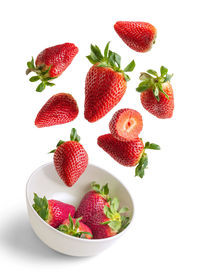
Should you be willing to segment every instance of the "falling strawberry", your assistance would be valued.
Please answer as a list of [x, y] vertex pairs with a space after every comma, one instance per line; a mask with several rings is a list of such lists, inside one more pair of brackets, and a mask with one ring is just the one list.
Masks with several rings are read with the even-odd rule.
[[112, 118], [109, 124], [110, 131], [113, 136], [119, 140], [124, 141], [130, 141], [137, 137], [141, 131], [143, 127], [143, 124], [142, 117], [139, 112], [135, 110], [126, 108], [125, 109], [121, 109], [116, 112], [115, 113]]
[[54, 83], [50, 82], [51, 80], [56, 78], [62, 74], [71, 63], [73, 59], [76, 55], [78, 52], [78, 48], [72, 43], [65, 43], [63, 44], [62, 44], [47, 48], [41, 52], [39, 54], [36, 59], [35, 64], [32, 56], [32, 60], [27, 63], [28, 68], [26, 72], [27, 76], [30, 72], [35, 72], [37, 76], [33, 76], [29, 79], [32, 83], [33, 82], [40, 80], [41, 82], [38, 86], [36, 90], [36, 91], [40, 92], [44, 90], [46, 86], [51, 86], [55, 85]]
[[69, 214], [73, 217], [75, 212], [75, 207], [69, 204], [63, 203], [63, 202], [51, 199], [52, 200], [47, 200], [45, 196], [42, 198], [38, 197], [38, 196], [35, 192], [34, 195], [34, 202], [33, 207], [40, 217], [50, 225], [55, 228], [57, 228], [64, 220], [68, 218]]
[[111, 134], [104, 134], [106, 135], [99, 136], [97, 141], [98, 145], [114, 159], [119, 163], [122, 165], [132, 167], [132, 166], [136, 166], [135, 172], [135, 176], [140, 176], [138, 177], [143, 178], [145, 168], [147, 168], [148, 162], [148, 158], [146, 153], [146, 149], [149, 149], [160, 150], [160, 149], [159, 145], [148, 142], [146, 142], [144, 146], [142, 139], [138, 138], [138, 137], [131, 141], [125, 142], [121, 141], [117, 139]]
[[132, 49], [138, 52], [145, 52], [149, 51], [154, 43], [156, 38], [157, 32], [156, 28], [152, 25], [148, 23], [144, 22], [139, 22], [121, 21], [117, 21], [114, 26], [115, 30], [117, 33], [126, 44]]
[[77, 116], [79, 111], [78, 108], [76, 101], [71, 94], [65, 93], [60, 93], [53, 95], [43, 106], [37, 115], [36, 119], [35, 120], [35, 125], [40, 128], [42, 127], [46, 127], [67, 123], [73, 121]]
[[140, 78], [143, 81], [139, 85], [136, 90], [141, 93], [141, 102], [144, 108], [149, 112], [155, 116], [162, 119], [171, 118], [173, 114], [174, 108], [174, 96], [172, 87], [170, 83], [170, 80], [173, 75], [168, 74], [168, 69], [163, 66], [162, 65], [160, 69], [161, 75], [160, 77], [157, 72], [151, 69], [146, 72], [148, 73], [141, 73]]
[[88, 164], [88, 155], [84, 148], [83, 147], [79, 142], [80, 141], [80, 137], [78, 136], [75, 128], [73, 128], [70, 135], [70, 141], [64, 141], [60, 140], [57, 145], [56, 149], [51, 151], [50, 153], [54, 153], [54, 165], [58, 174], [65, 184], [69, 187], [73, 186], [85, 170]]
[[92, 231], [94, 239], [107, 238], [115, 235], [129, 225], [129, 217], [123, 216], [120, 214], [127, 212], [128, 208], [124, 207], [119, 210], [119, 200], [116, 198], [111, 199], [109, 196], [109, 189], [107, 184], [102, 187], [101, 188], [99, 184], [93, 183], [91, 185], [94, 190], [87, 192], [82, 199], [78, 208], [75, 214], [75, 218], [82, 217], [82, 221], [90, 227]]
[[79, 220], [83, 219], [81, 217], [76, 219], [72, 218], [70, 214], [69, 213], [69, 218], [62, 222], [62, 223], [58, 228], [58, 230], [66, 234], [77, 237], [82, 238], [88, 239], [92, 239], [93, 236], [92, 233], [91, 229], [86, 225], [82, 222]]
[[94, 122], [98, 120], [104, 116], [120, 101], [124, 94], [126, 90], [127, 86], [127, 81], [131, 78], [124, 72], [130, 72], [134, 70], [135, 64], [134, 59], [123, 71], [121, 68], [121, 58], [118, 54], [113, 52], [109, 50], [109, 43], [107, 43], [104, 52], [104, 57], [98, 47], [91, 45], [91, 54], [87, 58], [93, 65], [87, 74], [85, 84], [85, 108], [84, 115], [86, 119], [90, 122]]

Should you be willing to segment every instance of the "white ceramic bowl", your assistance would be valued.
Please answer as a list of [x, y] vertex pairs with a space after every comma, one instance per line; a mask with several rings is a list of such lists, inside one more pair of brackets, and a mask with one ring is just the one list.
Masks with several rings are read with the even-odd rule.
[[[92, 256], [97, 254], [109, 247], [111, 245], [131, 228], [133, 213], [133, 202], [130, 194], [124, 185], [114, 176], [105, 170], [96, 166], [90, 164], [74, 186], [70, 188], [65, 185], [59, 177], [52, 163], [49, 163], [40, 167], [32, 173], [27, 183], [26, 192], [26, 198], [29, 217], [32, 227], [37, 236], [47, 245], [51, 248], [57, 251], [68, 255], [77, 256]], [[123, 231], [115, 236], [109, 238], [93, 240], [90, 240], [78, 238], [65, 234], [48, 225], [36, 212], [32, 207], [34, 192], [43, 197], [45, 195], [47, 199], [56, 199], [73, 205], [77, 207], [85, 193], [91, 190], [90, 185], [94, 180], [101, 185], [108, 182], [109, 186], [111, 197], [117, 196], [120, 201], [120, 206], [127, 206], [129, 209], [128, 215], [131, 217], [131, 221], [128, 227]]]

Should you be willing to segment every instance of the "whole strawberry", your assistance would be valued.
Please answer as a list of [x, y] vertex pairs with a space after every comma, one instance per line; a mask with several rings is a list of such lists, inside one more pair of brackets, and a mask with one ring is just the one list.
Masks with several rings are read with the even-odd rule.
[[125, 108], [117, 111], [113, 116], [109, 124], [110, 131], [113, 136], [119, 140], [124, 141], [130, 141], [134, 139], [138, 136], [141, 131], [143, 127], [143, 122], [141, 114], [135, 110], [127, 108]]
[[81, 217], [76, 219], [72, 218], [70, 214], [69, 213], [69, 217], [64, 221], [62, 223], [58, 228], [58, 230], [66, 234], [80, 238], [90, 239], [93, 237], [91, 229], [86, 225], [82, 222], [79, 220], [83, 219]]
[[70, 187], [74, 185], [85, 170], [88, 164], [88, 155], [83, 146], [79, 143], [80, 139], [80, 137], [78, 136], [75, 128], [73, 128], [70, 135], [70, 141], [64, 141], [60, 140], [57, 145], [56, 149], [51, 151], [50, 153], [54, 153], [54, 165], [57, 172], [60, 177], [67, 186]]
[[117, 33], [126, 44], [132, 49], [138, 52], [146, 52], [150, 50], [152, 46], [155, 42], [157, 31], [155, 27], [149, 23], [143, 22], [139, 22], [121, 21], [117, 21], [114, 26], [115, 30]]
[[87, 192], [81, 201], [79, 206], [75, 214], [75, 218], [82, 217], [83, 222], [91, 228], [93, 235], [93, 239], [98, 239], [110, 237], [115, 235], [119, 232], [123, 230], [129, 223], [129, 218], [121, 215], [123, 213], [127, 212], [128, 208], [125, 207], [118, 211], [119, 207], [119, 202], [117, 198], [113, 198], [113, 201], [109, 196], [109, 192], [108, 183], [101, 188], [99, 184], [93, 183], [91, 185], [94, 190]]
[[79, 111], [78, 108], [76, 101], [71, 94], [65, 93], [60, 93], [53, 95], [43, 106], [37, 115], [36, 119], [35, 120], [35, 125], [40, 128], [42, 127], [46, 127], [67, 123], [73, 121], [77, 116]]
[[139, 138], [138, 137], [131, 141], [125, 142], [121, 141], [117, 139], [111, 134], [104, 134], [106, 135], [99, 136], [97, 142], [100, 147], [106, 152], [115, 160], [122, 165], [130, 167], [135, 166], [136, 166], [135, 172], [135, 176], [138, 176], [143, 179], [145, 168], [147, 168], [148, 162], [148, 158], [145, 150], [148, 149], [160, 150], [160, 147], [156, 144], [148, 142], [146, 142], [144, 146], [143, 141]]
[[174, 108], [174, 96], [172, 87], [170, 83], [170, 80], [173, 75], [168, 75], [168, 69], [163, 66], [162, 65], [160, 69], [161, 75], [159, 76], [157, 72], [151, 69], [145, 73], [141, 73], [140, 78], [143, 81], [139, 85], [136, 90], [141, 93], [140, 98], [141, 98], [141, 102], [144, 108], [149, 112], [155, 116], [162, 119], [171, 118], [173, 114]]
[[93, 65], [87, 74], [85, 84], [85, 108], [84, 115], [86, 119], [90, 122], [94, 122], [100, 119], [104, 116], [120, 101], [124, 94], [126, 90], [127, 86], [127, 82], [130, 78], [125, 72], [133, 71], [135, 64], [134, 59], [123, 71], [121, 68], [121, 57], [117, 54], [109, 50], [109, 42], [105, 48], [103, 56], [98, 46], [91, 45], [91, 54], [87, 58]]
[[56, 78], [62, 74], [71, 63], [73, 59], [76, 55], [78, 52], [78, 48], [72, 43], [66, 43], [62, 44], [47, 48], [41, 52], [39, 54], [36, 59], [35, 64], [32, 56], [32, 60], [27, 63], [28, 68], [26, 72], [26, 74], [28, 74], [32, 71], [36, 73], [36, 76], [34, 76], [29, 79], [32, 83], [36, 81], [41, 80], [41, 82], [38, 86], [36, 90], [36, 91], [40, 92], [44, 90], [46, 86], [52, 86], [55, 84], [50, 82], [51, 80]]
[[69, 214], [73, 217], [75, 212], [75, 207], [69, 204], [63, 203], [63, 202], [51, 199], [52, 200], [47, 200], [45, 196], [42, 198], [38, 197], [38, 196], [35, 192], [34, 195], [34, 202], [33, 207], [40, 217], [50, 225], [55, 228], [57, 228], [64, 220], [68, 218]]

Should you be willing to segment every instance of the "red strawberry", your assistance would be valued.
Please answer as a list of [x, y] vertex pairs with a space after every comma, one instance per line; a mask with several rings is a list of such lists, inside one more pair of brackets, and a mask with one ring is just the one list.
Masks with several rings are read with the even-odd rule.
[[128, 76], [125, 72], [133, 71], [135, 64], [134, 59], [123, 71], [120, 67], [121, 57], [117, 54], [109, 50], [109, 42], [105, 48], [104, 53], [104, 57], [101, 53], [100, 49], [96, 46], [91, 45], [91, 54], [87, 57], [94, 66], [92, 66], [87, 74], [85, 84], [85, 108], [84, 115], [86, 119], [90, 122], [94, 122], [98, 120], [104, 116], [120, 101], [124, 94], [127, 86], [127, 82], [130, 78]]
[[34, 195], [34, 202], [33, 207], [40, 217], [50, 225], [55, 228], [57, 228], [69, 215], [70, 214], [73, 218], [75, 211], [75, 207], [71, 205], [64, 203], [63, 202], [51, 199], [52, 200], [47, 200], [45, 196], [42, 198], [38, 197], [38, 196], [35, 192]]
[[85, 170], [88, 164], [88, 155], [84, 148], [83, 147], [79, 142], [80, 141], [80, 137], [78, 136], [75, 128], [73, 128], [71, 132], [70, 139], [70, 141], [65, 142], [61, 140], [59, 141], [57, 145], [57, 149], [51, 151], [52, 154], [54, 151], [54, 165], [58, 174], [65, 184], [69, 187], [70, 187], [76, 183], [76, 182]]
[[148, 23], [144, 22], [137, 22], [121, 21], [117, 21], [114, 26], [115, 30], [117, 33], [126, 44], [132, 49], [138, 52], [145, 52], [149, 51], [154, 43], [156, 38], [157, 32], [156, 28], [152, 25]]
[[46, 127], [67, 123], [72, 121], [77, 117], [78, 113], [78, 107], [76, 101], [73, 97], [72, 95], [65, 93], [59, 93], [55, 95], [54, 95], [46, 102], [37, 115], [36, 119], [35, 120], [35, 125], [40, 128], [42, 127]]
[[131, 167], [132, 166], [137, 166], [135, 170], [135, 176], [138, 176], [142, 178], [144, 175], [144, 171], [148, 164], [148, 158], [145, 149], [153, 149], [158, 150], [161, 148], [157, 145], [152, 143], [146, 142], [144, 147], [143, 141], [139, 138], [138, 137], [131, 141], [125, 142], [119, 140], [112, 136], [112, 134], [104, 134], [106, 135], [99, 136], [97, 141], [98, 145], [114, 159], [119, 163], [122, 165]]
[[72, 218], [70, 214], [69, 217], [69, 218], [62, 222], [63, 223], [59, 226], [58, 230], [66, 234], [77, 237], [81, 238], [90, 239], [93, 237], [91, 229], [86, 225], [82, 222], [79, 221], [82, 219], [81, 217], [77, 219]]
[[34, 65], [34, 60], [32, 56], [32, 60], [27, 63], [28, 68], [26, 72], [26, 74], [28, 74], [32, 71], [36, 73], [37, 75], [30, 78], [30, 81], [33, 82], [40, 80], [41, 80], [41, 82], [37, 88], [36, 91], [40, 92], [44, 90], [46, 86], [53, 86], [54, 84], [50, 82], [49, 81], [49, 80], [54, 79], [61, 75], [71, 63], [73, 59], [76, 55], [78, 52], [78, 48], [72, 43], [66, 43], [62, 44], [47, 48], [44, 50], [37, 56], [35, 64]]
[[159, 77], [157, 72], [151, 69], [146, 72], [148, 73], [141, 73], [140, 78], [141, 82], [136, 90], [141, 93], [141, 102], [144, 108], [152, 114], [159, 118], [163, 119], [172, 117], [174, 108], [174, 98], [173, 91], [172, 87], [170, 83], [170, 80], [173, 75], [169, 75], [168, 73], [168, 69], [163, 66], [162, 65], [160, 69], [161, 75]]
[[141, 131], [143, 127], [143, 124], [142, 117], [139, 112], [135, 110], [125, 108], [127, 109], [121, 109], [116, 112], [113, 116], [109, 124], [110, 131], [113, 136], [119, 140], [124, 141], [130, 141], [137, 137]]
[[97, 183], [92, 183], [93, 190], [86, 193], [81, 201], [79, 206], [75, 214], [75, 217], [82, 217], [82, 221], [90, 227], [92, 231], [94, 239], [107, 238], [116, 235], [120, 231], [121, 231], [127, 226], [129, 222], [129, 218], [119, 214], [129, 210], [125, 207], [118, 211], [119, 206], [119, 202], [117, 198], [111, 200], [108, 195], [109, 191], [107, 183], [101, 188]]

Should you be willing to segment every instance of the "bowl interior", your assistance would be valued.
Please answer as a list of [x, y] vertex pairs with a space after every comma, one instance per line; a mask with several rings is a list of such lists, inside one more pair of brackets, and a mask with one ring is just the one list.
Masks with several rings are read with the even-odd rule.
[[89, 164], [86, 170], [79, 179], [73, 187], [67, 187], [58, 176], [53, 163], [49, 163], [38, 168], [31, 176], [27, 184], [27, 198], [30, 205], [32, 206], [33, 202], [34, 192], [43, 197], [45, 195], [47, 199], [55, 199], [73, 205], [77, 208], [81, 200], [85, 193], [91, 190], [90, 183], [94, 181], [101, 185], [108, 183], [109, 188], [111, 197], [118, 197], [120, 201], [120, 207], [127, 206], [129, 209], [128, 215], [132, 218], [133, 214], [133, 202], [130, 194], [124, 186], [118, 179], [108, 172], [103, 169], [98, 167], [94, 165]]

